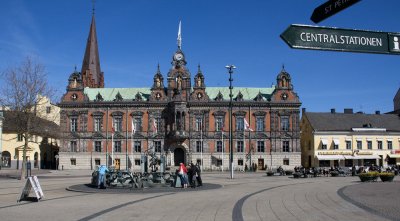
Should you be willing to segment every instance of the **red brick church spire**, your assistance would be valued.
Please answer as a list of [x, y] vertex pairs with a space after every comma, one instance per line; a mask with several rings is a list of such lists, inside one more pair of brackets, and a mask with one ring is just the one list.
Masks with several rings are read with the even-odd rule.
[[104, 88], [104, 79], [103, 72], [101, 72], [99, 55], [97, 38], [95, 21], [94, 8], [93, 12], [91, 24], [88, 38], [85, 52], [82, 64], [82, 69], [81, 69], [83, 84], [84, 87], [97, 88]]

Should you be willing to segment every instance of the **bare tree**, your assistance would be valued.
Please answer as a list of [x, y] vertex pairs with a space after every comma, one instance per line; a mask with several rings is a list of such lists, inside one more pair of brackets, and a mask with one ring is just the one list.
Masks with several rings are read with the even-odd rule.
[[32, 140], [33, 133], [37, 133], [43, 125], [36, 118], [36, 105], [41, 103], [41, 99], [50, 98], [54, 95], [52, 87], [51, 89], [47, 82], [47, 77], [44, 66], [34, 60], [30, 57], [26, 57], [21, 63], [20, 65], [6, 69], [2, 74], [4, 81], [4, 85], [0, 92], [0, 104], [8, 110], [15, 112], [18, 116], [13, 123], [16, 127], [16, 133], [21, 134], [24, 140], [21, 174], [21, 179], [24, 179], [26, 174], [26, 151], [30, 142], [34, 142]]

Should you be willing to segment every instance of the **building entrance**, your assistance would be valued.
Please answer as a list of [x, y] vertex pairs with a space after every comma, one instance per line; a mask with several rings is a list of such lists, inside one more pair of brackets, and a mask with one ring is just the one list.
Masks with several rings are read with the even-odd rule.
[[181, 148], [175, 148], [174, 153], [174, 166], [179, 166], [181, 162], [182, 163], [185, 163], [184, 150]]

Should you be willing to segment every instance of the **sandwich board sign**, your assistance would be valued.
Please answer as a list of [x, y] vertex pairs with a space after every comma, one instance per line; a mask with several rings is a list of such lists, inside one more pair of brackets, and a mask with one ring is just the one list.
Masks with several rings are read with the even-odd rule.
[[[37, 176], [30, 176], [26, 181], [26, 182], [23, 189], [22, 190], [20, 197], [17, 201], [18, 202], [25, 200], [30, 201], [38, 201], [44, 197], [44, 195], [38, 179]], [[34, 190], [35, 196], [33, 197], [29, 197], [29, 195], [32, 189]]]
[[301, 49], [324, 50], [350, 52], [373, 53], [383, 54], [400, 55], [400, 33], [396, 33], [375, 31], [358, 30], [354, 29], [348, 29], [325, 27], [292, 24], [279, 36], [291, 47]]

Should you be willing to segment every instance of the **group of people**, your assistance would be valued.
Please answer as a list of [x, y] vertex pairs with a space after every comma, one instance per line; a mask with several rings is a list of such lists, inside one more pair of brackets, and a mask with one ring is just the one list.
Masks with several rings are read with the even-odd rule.
[[190, 165], [188, 169], [183, 163], [180, 163], [179, 169], [177, 170], [177, 174], [181, 182], [182, 188], [187, 188], [189, 183], [191, 187], [194, 188], [196, 187], [196, 181], [197, 183], [197, 187], [203, 186], [202, 185], [201, 172], [200, 168], [198, 164], [194, 165], [193, 163], [190, 163]]

